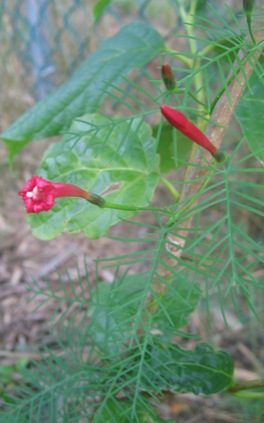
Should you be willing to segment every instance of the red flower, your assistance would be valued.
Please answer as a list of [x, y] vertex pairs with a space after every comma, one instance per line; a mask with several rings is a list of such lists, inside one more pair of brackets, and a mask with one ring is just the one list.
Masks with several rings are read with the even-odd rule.
[[37, 176], [32, 176], [23, 189], [17, 194], [21, 196], [25, 204], [27, 213], [37, 213], [50, 210], [54, 206], [56, 198], [61, 197], [80, 197], [85, 199], [89, 201], [91, 200], [91, 194], [76, 186], [71, 184], [57, 182], [53, 182], [46, 180], [41, 177]]
[[217, 149], [200, 129], [190, 121], [180, 112], [171, 108], [171, 107], [165, 105], [160, 108], [163, 115], [172, 126], [173, 126], [194, 142], [204, 148], [213, 155], [215, 159], [219, 162], [221, 162], [225, 159], [225, 155]]
[[48, 181], [41, 177], [37, 176], [32, 176], [23, 189], [18, 192], [18, 193], [22, 198], [25, 204], [27, 213], [37, 213], [50, 210], [54, 206], [56, 197], [79, 197], [84, 199], [100, 208], [108, 208], [118, 210], [138, 212], [144, 210], [164, 211], [162, 209], [156, 208], [149, 208], [130, 206], [113, 203], [96, 194], [88, 192], [72, 184]]

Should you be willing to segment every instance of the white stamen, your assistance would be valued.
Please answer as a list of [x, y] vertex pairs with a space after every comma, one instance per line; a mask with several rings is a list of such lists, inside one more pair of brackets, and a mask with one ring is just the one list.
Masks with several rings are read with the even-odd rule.
[[36, 185], [31, 192], [27, 192], [26, 195], [28, 198], [34, 198], [36, 199], [38, 195], [38, 188]]

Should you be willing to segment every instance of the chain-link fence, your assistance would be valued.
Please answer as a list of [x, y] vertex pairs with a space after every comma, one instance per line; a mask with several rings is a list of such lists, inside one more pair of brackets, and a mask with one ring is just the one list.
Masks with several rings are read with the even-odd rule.
[[[1, 49], [0, 53], [1, 97], [0, 113], [2, 117], [1, 130], [36, 101], [44, 97], [56, 87], [69, 77], [76, 68], [87, 56], [89, 52], [94, 51], [104, 38], [113, 35], [123, 25], [137, 19], [146, 23], [155, 20], [160, 27], [167, 30], [168, 24], [172, 28], [175, 24], [176, 17], [173, 2], [164, 0], [161, 7], [159, 0], [114, 0], [105, 8], [103, 16], [98, 22], [94, 22], [93, 11], [96, 0], [2, 0], [0, 7], [0, 37]], [[163, 18], [159, 15], [161, 8], [166, 12]]]
[[[169, 38], [172, 32], [178, 30], [179, 22], [177, 14], [176, 0], [113, 0], [109, 3], [99, 21], [94, 22], [93, 11], [96, 0], [2, 0], [0, 7], [0, 37], [1, 49], [0, 53], [1, 97], [0, 113], [2, 117], [1, 130], [36, 101], [44, 97], [69, 77], [79, 64], [88, 56], [89, 52], [94, 51], [104, 38], [113, 35], [122, 26], [136, 19], [155, 26], [161, 34]], [[214, 5], [221, 5], [223, 1], [211, 0]], [[198, 0], [201, 4], [206, 2], [203, 0]]]

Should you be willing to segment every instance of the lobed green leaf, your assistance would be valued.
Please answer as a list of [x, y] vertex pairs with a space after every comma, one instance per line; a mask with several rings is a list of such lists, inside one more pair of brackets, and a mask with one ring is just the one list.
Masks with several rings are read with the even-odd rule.
[[169, 124], [163, 123], [161, 130], [159, 134], [159, 124], [153, 128], [153, 133], [154, 137], [158, 137], [158, 146], [157, 151], [160, 156], [160, 168], [162, 173], [166, 173], [174, 169], [179, 167], [183, 164], [182, 161], [187, 159], [188, 153], [190, 153], [191, 149], [193, 145], [193, 142], [183, 135]]
[[[223, 351], [215, 352], [212, 347], [207, 344], [199, 344], [193, 351], [189, 350], [185, 350], [178, 346], [170, 344], [162, 349], [159, 347], [152, 347], [148, 360], [144, 360], [144, 365], [143, 374], [149, 374], [149, 378], [156, 387], [162, 387], [162, 389], [168, 389], [174, 392], [191, 392], [197, 395], [200, 394], [208, 395], [217, 393], [226, 389], [232, 382], [233, 378], [234, 364], [231, 356]], [[144, 386], [144, 377], [142, 377], [143, 386], [147, 389], [148, 385], [147, 378], [145, 378], [146, 386]]]
[[[117, 125], [113, 125], [113, 121], [108, 118], [93, 114], [84, 116], [73, 123], [70, 132], [74, 135], [69, 135], [49, 148], [44, 157], [40, 174], [48, 180], [71, 183], [77, 185], [90, 192], [101, 195], [109, 201], [133, 207], [144, 207], [148, 205], [152, 198], [159, 179], [158, 158], [155, 152], [155, 142], [151, 135], [151, 128], [140, 120], [134, 118], [129, 122], [122, 122]], [[107, 232], [109, 228], [123, 218], [134, 215], [135, 211], [128, 212], [110, 209], [102, 209], [82, 199], [63, 198], [58, 200], [52, 210], [35, 215], [29, 215], [28, 219], [35, 237], [45, 240], [50, 239], [66, 231], [70, 233], [77, 233], [81, 231], [89, 238], [98, 238]], [[97, 126], [104, 129], [96, 130]]]

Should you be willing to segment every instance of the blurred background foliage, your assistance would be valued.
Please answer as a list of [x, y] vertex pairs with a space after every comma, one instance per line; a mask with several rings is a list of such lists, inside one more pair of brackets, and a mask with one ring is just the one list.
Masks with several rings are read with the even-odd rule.
[[[170, 44], [173, 34], [181, 30], [181, 23], [175, 7], [176, 0], [165, 0], [161, 2], [157, 0], [113, 0], [109, 2], [94, 0], [2, 0], [0, 7], [0, 39], [1, 47], [0, 56], [1, 92], [0, 113], [2, 117], [1, 126], [1, 132], [13, 121], [37, 101], [43, 98], [68, 78], [83, 60], [101, 44], [102, 40], [113, 35], [123, 26], [135, 20], [154, 26]], [[218, 0], [209, 0], [211, 4], [221, 12], [225, 6], [223, 2]], [[204, 13], [204, 7], [207, 2], [200, 0], [197, 13]], [[241, 11], [241, 7], [232, 0], [227, 0], [227, 4]]]

